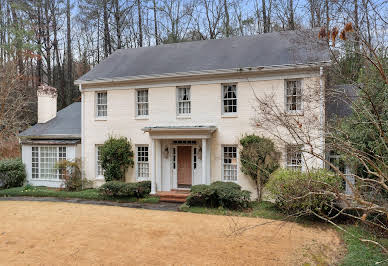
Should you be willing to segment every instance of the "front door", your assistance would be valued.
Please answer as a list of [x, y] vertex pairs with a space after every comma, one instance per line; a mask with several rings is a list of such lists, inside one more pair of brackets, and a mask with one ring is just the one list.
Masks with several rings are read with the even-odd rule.
[[178, 146], [178, 161], [177, 165], [178, 169], [177, 170], [178, 188], [187, 188], [191, 187], [192, 183], [192, 169], [191, 150], [192, 146]]

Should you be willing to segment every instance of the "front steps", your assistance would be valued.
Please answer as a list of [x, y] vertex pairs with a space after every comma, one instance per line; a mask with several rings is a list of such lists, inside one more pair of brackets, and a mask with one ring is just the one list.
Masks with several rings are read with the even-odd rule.
[[175, 190], [162, 192], [157, 192], [156, 195], [160, 197], [160, 201], [163, 202], [169, 202], [180, 203], [184, 203], [189, 195], [190, 195], [190, 191], [188, 190], [177, 190], [173, 189]]

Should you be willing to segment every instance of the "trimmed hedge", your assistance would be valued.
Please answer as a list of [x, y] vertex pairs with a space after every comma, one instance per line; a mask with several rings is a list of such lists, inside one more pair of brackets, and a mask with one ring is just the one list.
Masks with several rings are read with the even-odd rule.
[[8, 188], [24, 186], [23, 185], [26, 179], [26, 174], [25, 167], [21, 159], [6, 159], [0, 161], [0, 188]]
[[328, 170], [320, 169], [313, 170], [306, 172], [284, 169], [280, 169], [275, 172], [268, 182], [266, 187], [275, 199], [275, 203], [278, 208], [284, 212], [289, 214], [293, 214], [302, 212], [308, 215], [314, 212], [327, 212], [336, 199], [336, 198], [332, 193], [342, 189], [342, 179], [338, 176]]
[[241, 190], [241, 186], [235, 183], [231, 182], [224, 182], [218, 181], [208, 185], [196, 185], [192, 187], [190, 196], [186, 199], [186, 204], [190, 206], [197, 206], [214, 208], [221, 207], [234, 210], [239, 209], [244, 209], [250, 207], [250, 192], [245, 190]]
[[120, 198], [121, 197], [130, 197], [143, 198], [149, 194], [150, 194], [151, 190], [151, 182], [149, 181], [144, 181], [133, 183], [127, 183], [119, 181], [108, 181], [99, 188], [99, 190], [100, 194], [104, 196]]

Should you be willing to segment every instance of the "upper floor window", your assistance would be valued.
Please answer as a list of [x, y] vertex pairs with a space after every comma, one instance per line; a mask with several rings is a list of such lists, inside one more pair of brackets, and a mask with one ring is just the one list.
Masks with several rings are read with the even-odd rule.
[[142, 89], [136, 91], [136, 116], [148, 116], [149, 114], [149, 104], [148, 89]]
[[228, 85], [223, 85], [223, 91], [222, 89], [223, 95], [222, 94], [223, 98], [222, 104], [223, 102], [223, 107], [222, 109], [224, 114], [237, 113], [237, 87], [235, 84], [231, 85], [230, 84]]
[[301, 170], [302, 168], [302, 155], [301, 146], [299, 145], [288, 145], [286, 149], [286, 156], [287, 168], [293, 170]]
[[178, 87], [177, 90], [177, 114], [180, 115], [190, 115], [191, 111], [191, 98], [190, 87]]
[[148, 145], [141, 145], [137, 146], [137, 157], [136, 155], [137, 161], [136, 165], [137, 179], [140, 180], [145, 180], [149, 179], [149, 149]]
[[96, 116], [99, 117], [107, 117], [107, 92], [97, 92], [96, 97]]
[[301, 111], [302, 109], [302, 95], [301, 80], [287, 80], [286, 83], [286, 111], [288, 112]]
[[222, 156], [223, 158], [222, 171], [223, 169], [222, 177], [223, 181], [237, 181], [237, 146], [223, 146], [223, 152]]

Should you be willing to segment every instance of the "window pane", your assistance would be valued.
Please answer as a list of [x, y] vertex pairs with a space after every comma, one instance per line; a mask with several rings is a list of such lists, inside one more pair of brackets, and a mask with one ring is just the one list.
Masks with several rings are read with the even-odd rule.
[[191, 99], [190, 88], [177, 88], [177, 110], [178, 114], [190, 114], [191, 112]]
[[137, 90], [136, 105], [137, 113], [136, 111], [137, 116], [148, 116], [149, 112], [148, 93], [148, 89], [145, 89], [141, 90]]
[[302, 168], [302, 155], [301, 146], [297, 145], [287, 146], [287, 168], [295, 170], [301, 170]]
[[97, 93], [97, 116], [100, 117], [106, 117], [107, 115], [107, 93], [105, 92], [101, 92]]
[[223, 101], [224, 109], [223, 107], [224, 113], [236, 113], [237, 111], [237, 89], [236, 85], [224, 85], [223, 88]]
[[138, 146], [137, 149], [137, 178], [140, 179], [149, 179], [149, 153], [148, 146]]
[[299, 80], [288, 80], [286, 83], [286, 105], [287, 111], [297, 111], [302, 110], [302, 96], [301, 81]]
[[223, 180], [226, 181], [237, 181], [237, 147], [235, 146], [224, 146], [223, 149]]

